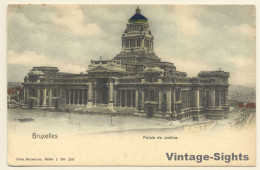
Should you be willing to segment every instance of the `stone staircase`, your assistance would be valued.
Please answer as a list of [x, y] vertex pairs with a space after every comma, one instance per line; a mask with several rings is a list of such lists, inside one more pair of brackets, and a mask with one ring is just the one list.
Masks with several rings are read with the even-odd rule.
[[88, 109], [86, 105], [67, 105], [61, 108], [63, 109], [60, 109], [64, 112], [76, 112], [80, 113], [101, 114], [109, 114], [126, 115], [134, 115], [135, 109], [136, 108], [128, 107], [119, 107], [109, 108], [107, 104], [100, 104], [96, 105], [93, 105], [93, 107]]

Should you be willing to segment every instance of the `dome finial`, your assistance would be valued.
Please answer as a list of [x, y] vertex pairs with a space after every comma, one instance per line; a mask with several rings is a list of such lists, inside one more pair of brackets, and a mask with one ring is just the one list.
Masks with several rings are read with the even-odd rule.
[[137, 6], [136, 13], [136, 14], [140, 14], [141, 13], [141, 9], [140, 11], [139, 6]]

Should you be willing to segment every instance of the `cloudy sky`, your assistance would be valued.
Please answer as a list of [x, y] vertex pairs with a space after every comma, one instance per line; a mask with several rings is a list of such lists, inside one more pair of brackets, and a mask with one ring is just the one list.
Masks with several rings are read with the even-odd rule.
[[[7, 53], [8, 71], [8, 81], [23, 81], [24, 77], [33, 66], [55, 66], [59, 67], [60, 71], [76, 73], [85, 72], [88, 67], [90, 60], [99, 59], [100, 55], [107, 59], [111, 59], [121, 51], [121, 36], [126, 27], [129, 18], [135, 13], [136, 5], [34, 5], [11, 5], [8, 9], [8, 49]], [[147, 17], [149, 22], [151, 31], [155, 38], [154, 45], [156, 54], [164, 61], [173, 62], [179, 71], [183, 71], [187, 72], [189, 77], [196, 76], [200, 70], [216, 70], [220, 68], [225, 71], [230, 72], [230, 83], [238, 85], [255, 86], [256, 69], [255, 58], [255, 10], [254, 6], [244, 6], [240, 5], [232, 6], [179, 6], [169, 5], [165, 6], [153, 5], [139, 5], [142, 14]]]

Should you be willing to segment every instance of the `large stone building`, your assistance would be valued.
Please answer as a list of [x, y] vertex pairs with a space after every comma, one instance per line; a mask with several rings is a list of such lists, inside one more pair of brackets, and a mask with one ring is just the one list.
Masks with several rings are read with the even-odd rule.
[[189, 78], [185, 72], [177, 71], [173, 63], [167, 62], [162, 62], [160, 58], [154, 53], [154, 38], [149, 28], [148, 19], [141, 14], [140, 9], [137, 8], [135, 13], [129, 20], [126, 28], [122, 36], [122, 49], [120, 53], [111, 60], [92, 60], [85, 74], [72, 74], [59, 72], [58, 68], [54, 67], [34, 67], [24, 79], [24, 101], [30, 108], [35, 107], [44, 108], [48, 107], [59, 108], [65, 108], [74, 105], [80, 106], [87, 110], [91, 108], [100, 106], [104, 107], [104, 105], [110, 109], [115, 111], [120, 107], [135, 108], [135, 114], [144, 114], [148, 116], [155, 116], [170, 117], [176, 119], [192, 118], [196, 120], [202, 116], [207, 115], [220, 115], [223, 111], [228, 110], [228, 83], [229, 73], [220, 70], [214, 71], [201, 71], [197, 77]]

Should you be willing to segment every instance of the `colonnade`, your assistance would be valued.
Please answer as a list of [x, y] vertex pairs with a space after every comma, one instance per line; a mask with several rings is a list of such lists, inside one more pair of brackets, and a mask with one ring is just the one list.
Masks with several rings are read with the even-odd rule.
[[228, 102], [228, 92], [227, 90], [223, 90], [209, 89], [204, 91], [204, 93], [198, 89], [194, 89], [196, 90], [193, 90], [194, 94], [193, 101], [193, 108], [198, 109], [201, 107], [207, 107], [206, 106], [206, 102], [204, 101], [204, 105], [205, 106], [202, 106], [203, 103], [200, 103], [200, 93], [203, 93], [204, 97], [204, 100], [207, 100], [208, 100], [207, 96], [206, 98], [207, 91], [209, 91], [209, 103], [209, 107], [213, 108], [216, 107], [222, 107], [224, 105], [228, 105], [227, 100]]
[[[138, 103], [139, 101], [138, 94], [139, 96], [138, 90], [119, 90], [118, 92], [119, 96], [118, 97], [119, 101], [116, 102], [116, 106], [125, 107], [138, 107]], [[142, 97], [143, 99], [143, 96]]]
[[[143, 111], [145, 106], [145, 101], [149, 99], [145, 99], [145, 89], [119, 89], [115, 90], [114, 84], [113, 80], [109, 80], [108, 85], [108, 103], [110, 107], [118, 106], [123, 107], [129, 107], [136, 108], [136, 111]], [[217, 89], [213, 88], [211, 89], [205, 89], [202, 91], [199, 89], [190, 89], [193, 91], [193, 95], [191, 96], [190, 100], [194, 104], [190, 106], [197, 110], [201, 107], [208, 107], [206, 106], [201, 106], [200, 99], [200, 93], [203, 93], [203, 100], [209, 100], [209, 107], [220, 107], [228, 105], [228, 89]], [[93, 88], [93, 83], [89, 81], [88, 87], [84, 88], [74, 88], [66, 89], [66, 92], [62, 89], [58, 90], [59, 97], [62, 98], [62, 92], [66, 93], [64, 97], [65, 101], [61, 99], [62, 101], [72, 105], [76, 104], [81, 105], [87, 104], [87, 108], [91, 108], [95, 102], [97, 96], [95, 94], [96, 89]], [[157, 108], [159, 112], [163, 110], [163, 104], [165, 104], [166, 112], [168, 114], [175, 113], [176, 109], [176, 103], [182, 102], [176, 100], [176, 88], [170, 89], [158, 89], [158, 98], [154, 100], [159, 103]], [[52, 106], [53, 95], [53, 91], [51, 87], [44, 88], [35, 88], [36, 96], [36, 106]], [[24, 89], [24, 98], [26, 103], [29, 98], [32, 97], [30, 93], [30, 87], [26, 86]], [[178, 92], [178, 100], [181, 100], [181, 92]], [[204, 97], [207, 95], [209, 97]]]
[[136, 38], [132, 39], [134, 38], [127, 39], [129, 38], [125, 38], [122, 42], [122, 48], [134, 48], [147, 47], [149, 49], [153, 49], [153, 41], [151, 40], [140, 38]]
[[[52, 104], [52, 98], [53, 100], [52, 92], [52, 88], [43, 88], [42, 91], [42, 95], [41, 92], [41, 88], [34, 88], [30, 89], [30, 87], [24, 87], [24, 100], [27, 105], [28, 103], [28, 99], [31, 97], [36, 97], [36, 106], [51, 106]], [[30, 90], [33, 91], [31, 90], [36, 90], [36, 96], [32, 96], [32, 94], [30, 94]], [[41, 100], [42, 98], [42, 102], [41, 104]]]
[[67, 100], [67, 104], [75, 104], [82, 105], [86, 104], [87, 99], [85, 98], [87, 98], [86, 93], [87, 90], [85, 89], [67, 89], [67, 96], [68, 94]]

